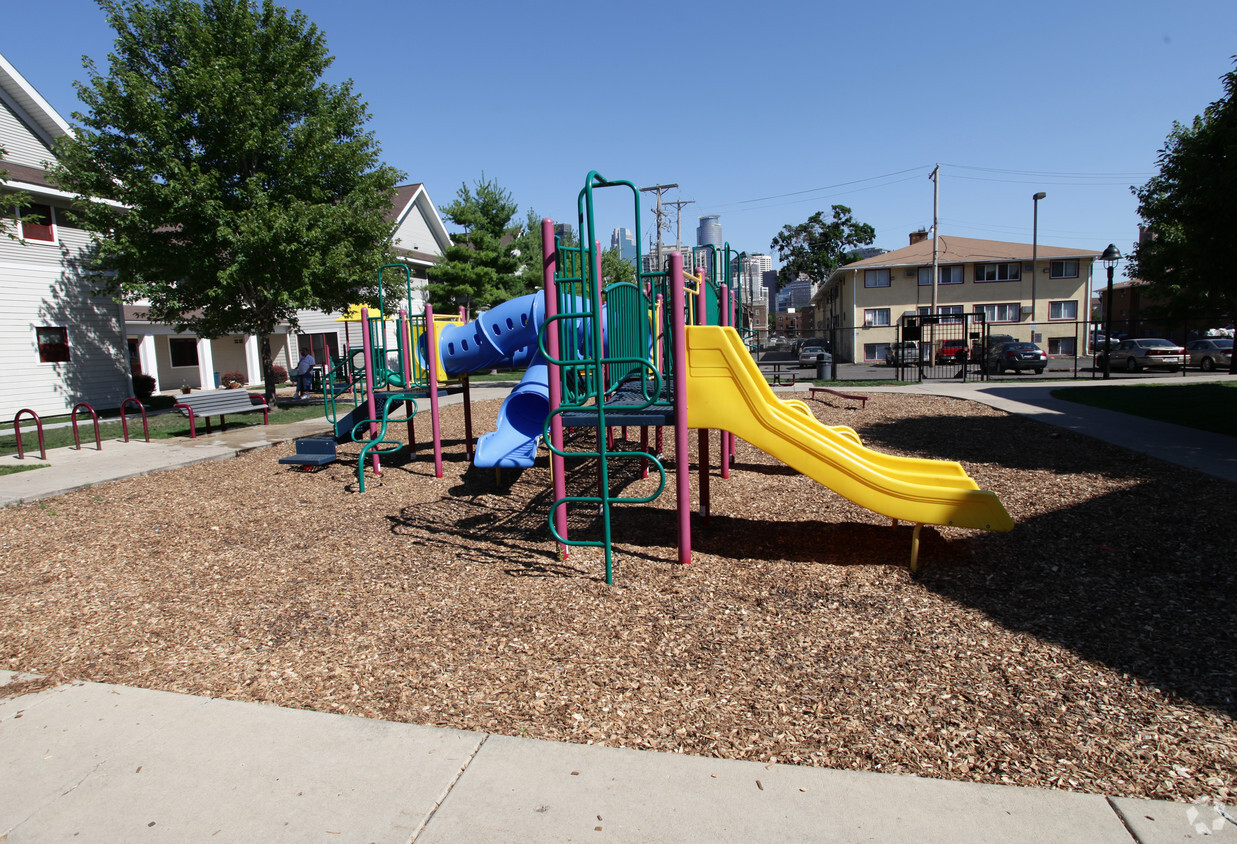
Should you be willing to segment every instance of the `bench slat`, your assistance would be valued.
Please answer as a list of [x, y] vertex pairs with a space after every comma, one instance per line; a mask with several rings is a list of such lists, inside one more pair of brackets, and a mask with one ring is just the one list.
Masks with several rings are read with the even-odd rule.
[[[190, 423], [191, 439], [196, 437], [196, 418], [201, 417], [206, 419], [208, 433], [210, 430], [210, 416], [220, 416], [221, 431], [226, 423], [225, 414], [258, 411], [262, 411], [264, 416], [264, 424], [269, 424], [269, 407], [261, 396], [254, 396], [243, 390], [222, 390], [186, 394], [179, 397], [180, 399], [174, 406], [181, 414], [189, 418]], [[253, 402], [254, 397], [260, 399], [258, 403]]]

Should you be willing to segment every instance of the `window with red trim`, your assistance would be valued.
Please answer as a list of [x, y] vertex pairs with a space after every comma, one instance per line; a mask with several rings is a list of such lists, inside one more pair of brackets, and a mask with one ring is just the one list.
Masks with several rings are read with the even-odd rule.
[[66, 327], [35, 327], [40, 362], [70, 362], [70, 352]]

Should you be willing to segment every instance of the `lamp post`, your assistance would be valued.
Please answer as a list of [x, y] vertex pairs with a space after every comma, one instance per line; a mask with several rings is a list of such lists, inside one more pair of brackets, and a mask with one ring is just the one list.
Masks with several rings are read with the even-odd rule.
[[1104, 353], [1103, 378], [1107, 380], [1110, 376], [1110, 358], [1112, 327], [1112, 305], [1114, 268], [1122, 256], [1115, 244], [1109, 244], [1100, 258], [1107, 271], [1107, 280], [1105, 314], [1105, 324], [1106, 322]]
[[1033, 249], [1032, 272], [1031, 301], [1031, 342], [1036, 342], [1035, 336], [1037, 325], [1036, 316], [1037, 294], [1036, 290], [1038, 270], [1037, 257], [1037, 234], [1038, 212], [1038, 201], [1046, 197], [1046, 193], [1041, 191], [1033, 194]]

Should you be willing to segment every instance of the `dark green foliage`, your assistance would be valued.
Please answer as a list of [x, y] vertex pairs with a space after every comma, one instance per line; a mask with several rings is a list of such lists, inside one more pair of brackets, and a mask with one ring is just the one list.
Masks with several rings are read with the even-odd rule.
[[141, 401], [146, 401], [154, 394], [156, 383], [155, 378], [149, 375], [140, 373], [132, 376], [134, 396]]
[[148, 299], [150, 317], [212, 338], [234, 332], [259, 336], [268, 398], [274, 394], [269, 335], [281, 320], [294, 323], [297, 308], [338, 310], [357, 300], [376, 301], [376, 268], [387, 260], [391, 224], [385, 221], [399, 172], [380, 163], [378, 145], [364, 126], [369, 116], [350, 84], [326, 85], [320, 78], [331, 62], [323, 34], [299, 12], [290, 12], [268, 0], [98, 0], [117, 36], [106, 75], [84, 60], [90, 81], [77, 86], [84, 113], [75, 113], [76, 133], [59, 143], [60, 166], [53, 177], [83, 198], [80, 223], [98, 236], [96, 260], [106, 290], [127, 300]]
[[525, 225], [511, 224], [519, 209], [509, 193], [494, 180], [486, 180], [484, 172], [471, 191], [465, 183], [458, 189], [456, 200], [441, 209], [442, 215], [465, 231], [451, 235], [454, 243], [446, 249], [443, 260], [429, 270], [428, 296], [436, 311], [451, 312], [464, 305], [470, 317], [484, 309], [540, 287], [540, 229], [534, 213], [530, 211]]
[[833, 219], [826, 220], [822, 212], [816, 212], [804, 223], [797, 225], [787, 225], [774, 237], [771, 246], [783, 264], [778, 276], [780, 285], [792, 282], [801, 274], [818, 283], [824, 281], [838, 267], [850, 261], [848, 253], [858, 247], [869, 245], [876, 239], [874, 227], [854, 220], [850, 207], [839, 205], [832, 205]]
[[1176, 122], [1159, 156], [1160, 172], [1141, 187], [1131, 188], [1139, 202], [1138, 213], [1150, 235], [1135, 246], [1127, 273], [1151, 284], [1151, 295], [1176, 313], [1237, 314], [1237, 275], [1232, 271], [1237, 258], [1237, 150], [1237, 69], [1222, 77], [1225, 93], [1187, 126]]

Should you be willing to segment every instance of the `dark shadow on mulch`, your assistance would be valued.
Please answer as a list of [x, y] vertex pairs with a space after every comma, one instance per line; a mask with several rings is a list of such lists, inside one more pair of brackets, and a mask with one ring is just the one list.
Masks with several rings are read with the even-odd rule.
[[[1082, 503], [1062, 502], [1061, 508], [1018, 524], [1011, 534], [977, 534], [973, 544], [975, 563], [964, 566], [942, 566], [929, 561], [920, 580], [927, 589], [982, 611], [1006, 627], [1062, 644], [1081, 656], [1137, 677], [1175, 696], [1237, 717], [1237, 587], [1228, 506], [1233, 486], [1196, 474], [1199, 500], [1191, 500], [1154, 481]], [[1174, 528], [1132, 539], [1128, 524], [1137, 519], [1154, 519]], [[1181, 526], [1196, 525], [1189, 542], [1182, 542]]]

